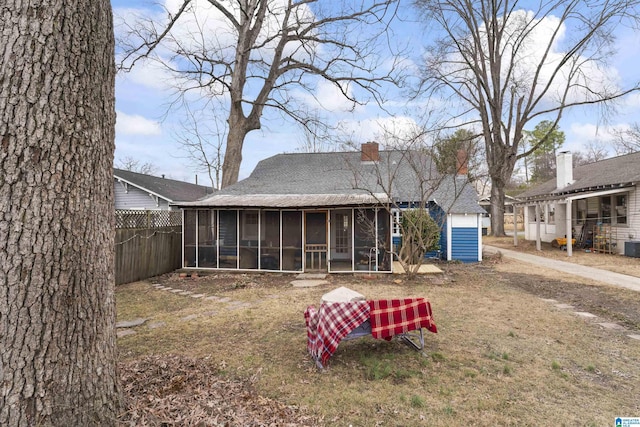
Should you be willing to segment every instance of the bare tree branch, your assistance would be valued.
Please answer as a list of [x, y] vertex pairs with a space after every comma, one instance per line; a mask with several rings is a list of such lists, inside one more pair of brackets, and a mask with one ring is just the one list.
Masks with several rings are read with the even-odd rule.
[[130, 156], [126, 156], [115, 161], [116, 166], [120, 169], [143, 174], [152, 175], [157, 172], [157, 167], [153, 163], [147, 162], [142, 163], [138, 160]]
[[634, 123], [629, 129], [623, 130], [619, 130], [614, 132], [615, 137], [614, 144], [615, 150], [618, 155], [626, 154], [640, 151], [640, 126], [638, 123]]
[[174, 138], [180, 145], [190, 168], [195, 172], [202, 172], [206, 173], [213, 189], [220, 189], [222, 174], [222, 166], [224, 159], [224, 150], [226, 135], [226, 126], [206, 108], [195, 112], [186, 104], [184, 108], [186, 121], [181, 122], [181, 128], [179, 132], [174, 133]]
[[265, 108], [274, 109], [302, 124], [308, 122], [296, 92], [314, 93], [320, 80], [330, 82], [353, 106], [372, 101], [382, 106], [385, 99], [385, 88], [402, 84], [402, 64], [399, 60], [390, 66], [382, 63], [399, 51], [382, 56], [380, 48], [391, 44], [388, 38], [389, 24], [395, 17], [399, 0], [376, 0], [333, 2], [317, 0], [240, 0], [230, 3], [214, 0], [208, 0], [209, 9], [204, 8], [201, 2], [184, 1], [176, 13], [170, 14], [160, 23], [143, 18], [124, 26], [129, 29], [121, 43], [120, 69], [129, 70], [141, 58], [158, 63], [176, 76], [174, 106], [190, 101], [194, 97], [221, 97], [226, 100], [225, 110], [214, 112], [225, 116], [228, 130], [224, 158], [222, 188], [237, 181], [245, 138], [248, 133], [261, 128]]
[[436, 96], [452, 100], [453, 115], [460, 117], [459, 109], [467, 114], [468, 122], [476, 122], [482, 129], [488, 166], [492, 184], [492, 234], [504, 235], [503, 211], [504, 190], [512, 175], [517, 161], [537, 149], [536, 144], [520, 151], [526, 126], [533, 120], [547, 120], [557, 127], [565, 110], [573, 107], [594, 105], [600, 107], [605, 114], [612, 111], [616, 100], [640, 88], [638, 81], [626, 87], [618, 87], [615, 82], [608, 80], [607, 65], [612, 56], [615, 27], [639, 17], [637, 0], [596, 0], [592, 1], [560, 0], [541, 2], [532, 10], [532, 5], [521, 1], [451, 0], [436, 2], [416, 0], [416, 4], [425, 11], [429, 25], [436, 26], [444, 35], [434, 43], [432, 50], [425, 60], [421, 95]]

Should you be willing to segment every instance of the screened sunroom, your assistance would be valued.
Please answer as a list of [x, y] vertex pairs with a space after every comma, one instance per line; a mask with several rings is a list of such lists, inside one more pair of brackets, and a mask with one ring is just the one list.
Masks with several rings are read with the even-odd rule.
[[315, 208], [305, 209], [240, 208], [236, 209], [183, 209], [183, 267], [203, 269], [247, 270], [294, 272], [353, 272], [360, 271], [391, 272], [391, 255], [389, 251], [391, 246], [390, 215], [387, 209], [380, 207], [357, 207]]

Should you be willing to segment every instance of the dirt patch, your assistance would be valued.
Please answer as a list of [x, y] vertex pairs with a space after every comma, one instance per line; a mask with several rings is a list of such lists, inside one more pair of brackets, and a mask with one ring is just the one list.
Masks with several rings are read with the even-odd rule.
[[541, 276], [525, 274], [501, 273], [511, 286], [521, 289], [531, 294], [547, 299], [554, 299], [561, 303], [572, 305], [575, 311], [588, 312], [610, 321], [619, 323], [624, 326], [631, 329], [640, 330], [640, 295], [636, 292], [628, 290], [609, 287], [584, 284], [564, 281], [550, 280]]
[[[510, 285], [542, 298], [554, 299], [561, 303], [573, 305], [576, 311], [589, 312], [608, 321], [615, 322], [633, 330], [640, 330], [640, 295], [636, 292], [569, 276], [564, 276], [555, 270], [536, 266], [534, 271], [528, 274], [516, 273], [528, 267], [518, 262], [489, 257], [484, 264], [492, 264]], [[513, 237], [501, 238], [490, 237], [485, 239], [485, 243], [497, 247], [531, 254], [548, 258], [607, 270], [640, 278], [640, 259], [618, 255], [588, 252], [576, 249], [569, 258], [566, 253], [548, 243], [542, 243], [542, 250], [538, 251], [534, 241], [520, 241], [517, 247], [513, 247]]]
[[153, 283], [158, 283], [164, 286], [195, 292], [206, 292], [223, 294], [235, 291], [241, 289], [266, 289], [276, 287], [281, 285], [285, 277], [290, 278], [291, 276], [278, 273], [258, 273], [254, 274], [240, 273], [217, 273], [202, 271], [200, 272], [176, 273], [169, 273], [155, 278]]

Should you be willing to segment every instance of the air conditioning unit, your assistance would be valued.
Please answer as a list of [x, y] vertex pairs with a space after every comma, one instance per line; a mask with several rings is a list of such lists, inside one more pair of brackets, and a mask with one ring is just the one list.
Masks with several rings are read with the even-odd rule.
[[625, 256], [632, 257], [640, 258], [640, 241], [626, 241], [625, 244], [624, 252]]

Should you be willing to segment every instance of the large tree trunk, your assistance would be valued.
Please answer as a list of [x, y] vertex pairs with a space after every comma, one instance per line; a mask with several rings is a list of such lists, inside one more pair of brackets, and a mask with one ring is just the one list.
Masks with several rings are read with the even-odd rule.
[[230, 125], [228, 133], [224, 161], [222, 167], [222, 181], [221, 188], [224, 188], [237, 182], [239, 178], [239, 174], [242, 158], [242, 149], [246, 132], [238, 126], [232, 127]]
[[231, 95], [232, 100], [231, 104], [231, 108], [228, 120], [228, 131], [224, 161], [222, 167], [222, 181], [221, 188], [224, 188], [237, 182], [239, 178], [239, 173], [242, 160], [242, 152], [245, 138], [250, 131], [260, 129], [260, 119], [262, 108], [261, 106], [254, 106], [252, 113], [246, 118], [242, 108], [242, 90], [236, 89]]
[[[494, 236], [505, 236], [504, 221], [504, 215], [505, 187], [510, 180], [514, 170], [517, 157], [518, 141], [513, 141], [511, 145], [504, 143], [499, 129], [494, 129], [492, 133], [485, 132], [485, 147], [487, 151], [487, 160], [491, 182], [491, 234]], [[489, 128], [488, 119], [485, 119], [484, 128]]]
[[505, 198], [504, 191], [504, 185], [492, 185], [491, 192], [491, 203], [490, 207], [491, 219], [491, 235], [496, 236], [505, 236], [504, 221], [504, 202]]
[[0, 426], [107, 426], [116, 424], [118, 401], [115, 331], [113, 162], [115, 113], [114, 106], [114, 47], [111, 6], [107, 0], [76, 0], [51, 2], [3, 1], [0, 25], [0, 262], [1, 279], [0, 290]]

